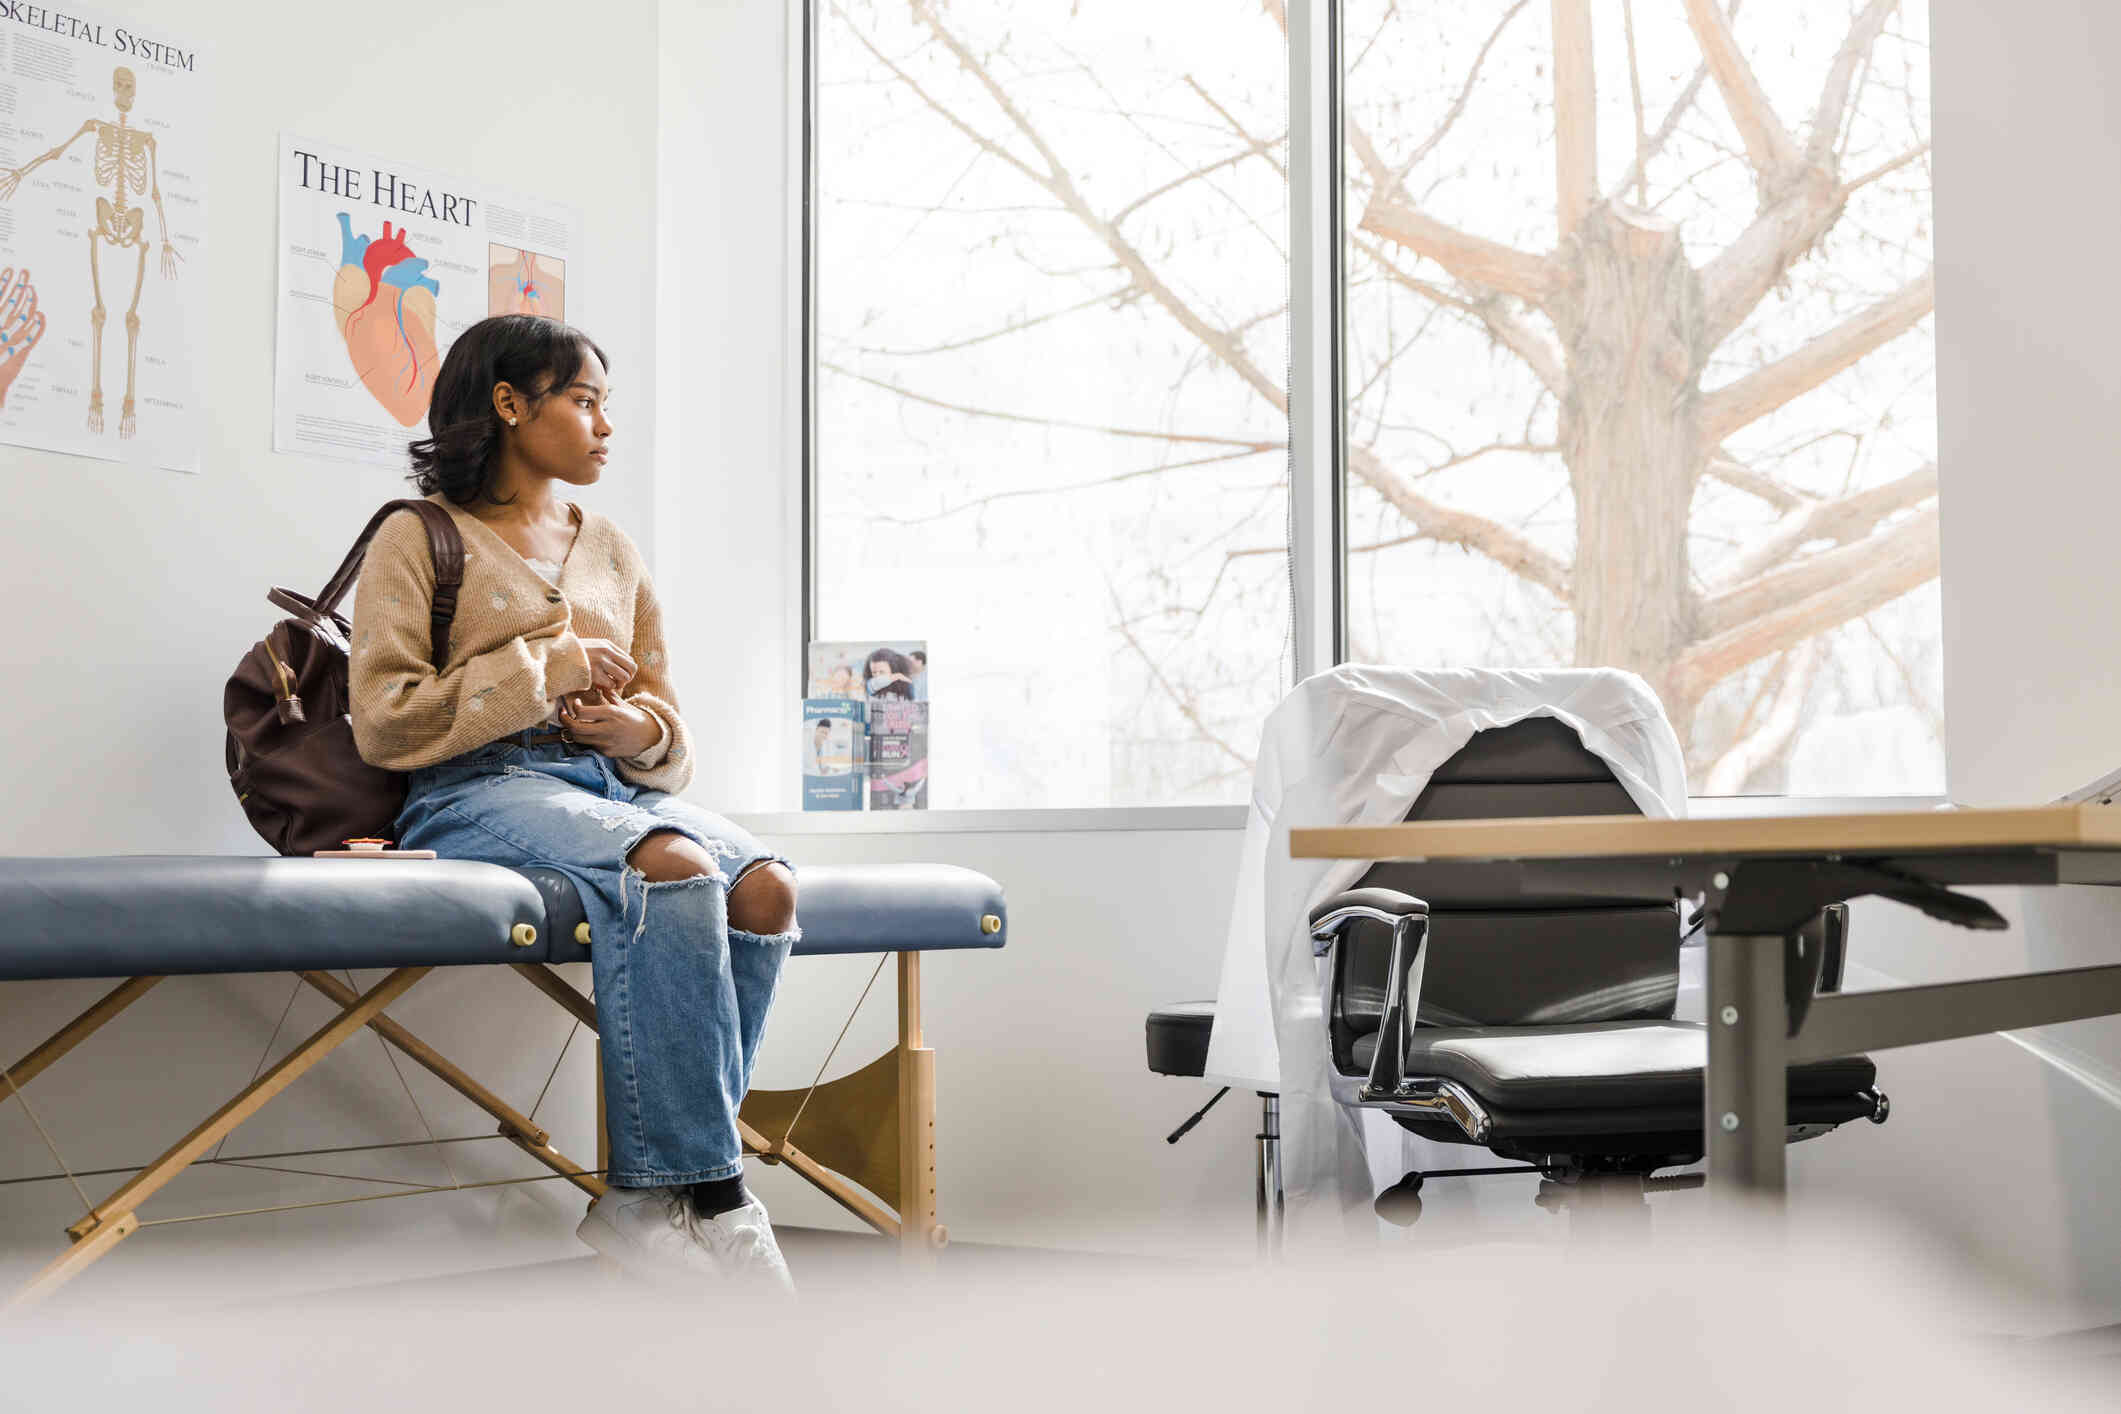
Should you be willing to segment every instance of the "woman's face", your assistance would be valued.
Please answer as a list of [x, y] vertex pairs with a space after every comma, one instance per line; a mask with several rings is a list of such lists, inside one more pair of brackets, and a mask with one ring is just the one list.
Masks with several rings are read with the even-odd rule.
[[513, 448], [535, 472], [574, 485], [590, 485], [599, 480], [608, 460], [607, 442], [613, 430], [607, 415], [609, 391], [604, 368], [594, 356], [585, 356], [573, 379], [531, 405], [507, 384], [496, 385], [495, 402], [503, 417], [516, 416], [518, 425], [507, 429]]

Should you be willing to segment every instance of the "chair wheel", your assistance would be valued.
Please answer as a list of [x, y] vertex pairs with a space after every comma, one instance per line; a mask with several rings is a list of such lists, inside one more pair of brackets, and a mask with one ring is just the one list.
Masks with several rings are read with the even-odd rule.
[[1378, 1217], [1397, 1226], [1410, 1227], [1420, 1218], [1423, 1205], [1420, 1196], [1424, 1175], [1418, 1172], [1410, 1172], [1397, 1183], [1388, 1188], [1375, 1199], [1373, 1208]]

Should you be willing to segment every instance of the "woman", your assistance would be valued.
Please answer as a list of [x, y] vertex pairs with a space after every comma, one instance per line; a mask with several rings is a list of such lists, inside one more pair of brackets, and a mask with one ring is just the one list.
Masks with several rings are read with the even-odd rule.
[[914, 664], [908, 657], [886, 647], [879, 647], [868, 656], [865, 666], [867, 696], [871, 698], [886, 696], [893, 696], [910, 699], [914, 696], [913, 682]]
[[747, 1275], [792, 1291], [764, 1206], [745, 1193], [736, 1118], [783, 963], [797, 936], [793, 867], [729, 821], [676, 798], [693, 774], [692, 738], [676, 706], [657, 595], [633, 541], [609, 519], [558, 497], [555, 486], [597, 483], [608, 459], [607, 358], [584, 334], [548, 318], [507, 314], [475, 323], [454, 342], [434, 383], [427, 439], [411, 444], [413, 479], [426, 498], [450, 511], [465, 541], [465, 567], [443, 664], [433, 663], [429, 618], [436, 577], [423, 521], [408, 510], [387, 517], [369, 546], [354, 600], [351, 676], [353, 734], [364, 760], [409, 774], [407, 798], [394, 826], [400, 848], [432, 848], [439, 856], [554, 868], [576, 884], [590, 921], [612, 1189], [592, 1205], [577, 1233], [606, 1256], [643, 1274]]

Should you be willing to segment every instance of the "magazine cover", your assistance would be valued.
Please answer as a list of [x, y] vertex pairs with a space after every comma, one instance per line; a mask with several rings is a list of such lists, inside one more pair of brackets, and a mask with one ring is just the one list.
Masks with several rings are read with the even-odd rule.
[[801, 734], [802, 804], [805, 811], [858, 810], [863, 808], [866, 703], [860, 701], [841, 698], [805, 699]]
[[868, 698], [894, 696], [922, 702], [928, 701], [927, 648], [925, 640], [814, 641], [808, 646], [808, 698]]
[[869, 701], [869, 810], [906, 810], [928, 808], [928, 702], [886, 694]]

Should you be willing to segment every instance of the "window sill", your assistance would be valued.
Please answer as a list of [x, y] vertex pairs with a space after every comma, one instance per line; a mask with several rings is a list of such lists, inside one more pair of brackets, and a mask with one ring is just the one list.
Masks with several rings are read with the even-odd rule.
[[[763, 836], [972, 833], [1243, 830], [1248, 808], [1240, 805], [1209, 806], [1155, 806], [1052, 809], [958, 810], [886, 812], [765, 812], [734, 814], [727, 817], [753, 834]], [[1773, 796], [1697, 797], [1689, 800], [1689, 814], [1705, 819], [1747, 815], [1788, 815], [1934, 809], [1945, 802], [1943, 797], [1931, 795], [1796, 798]]]
[[727, 816], [754, 835], [827, 835], [886, 834], [1222, 830], [1243, 830], [1247, 808], [1240, 805], [981, 810], [764, 812]]

